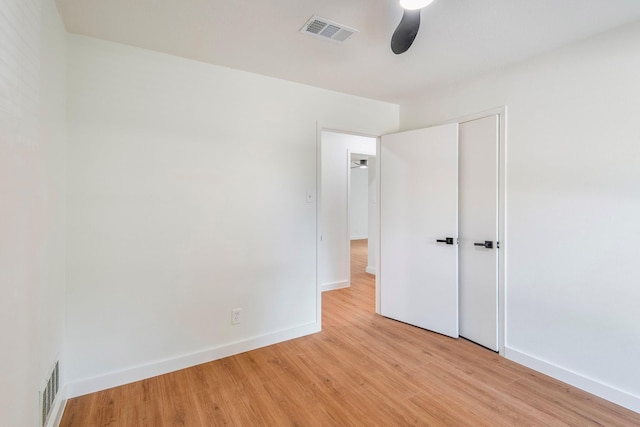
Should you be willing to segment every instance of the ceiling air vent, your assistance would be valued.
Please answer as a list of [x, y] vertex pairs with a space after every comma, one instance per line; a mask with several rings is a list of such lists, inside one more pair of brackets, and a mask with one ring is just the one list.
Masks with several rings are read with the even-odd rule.
[[351, 28], [346, 26], [318, 16], [313, 16], [302, 28], [300, 32], [321, 38], [331, 40], [337, 42], [343, 42], [350, 38], [357, 30]]

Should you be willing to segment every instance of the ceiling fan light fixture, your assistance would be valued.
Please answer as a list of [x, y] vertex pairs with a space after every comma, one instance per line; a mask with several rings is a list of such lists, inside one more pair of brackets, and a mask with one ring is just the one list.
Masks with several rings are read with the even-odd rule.
[[427, 6], [433, 2], [433, 0], [400, 0], [400, 4], [404, 9], [409, 10], [416, 10], [421, 9]]

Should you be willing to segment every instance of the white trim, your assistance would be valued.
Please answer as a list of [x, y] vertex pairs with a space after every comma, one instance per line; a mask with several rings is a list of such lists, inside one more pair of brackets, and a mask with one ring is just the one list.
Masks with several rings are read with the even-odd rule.
[[351, 131], [340, 128], [329, 127], [321, 127], [320, 131], [323, 132], [339, 133], [349, 135], [359, 136], [371, 138], [377, 138], [379, 135], [375, 133], [369, 132], [365, 130], [353, 130]]
[[351, 157], [354, 153], [349, 149], [347, 149], [346, 162], [346, 201], [346, 260], [348, 280], [346, 288], [351, 285], [351, 237], [351, 220], [350, 216], [351, 212]]
[[242, 340], [196, 352], [183, 355], [93, 377], [81, 379], [67, 384], [67, 398], [71, 398], [149, 378], [241, 353], [285, 341], [319, 332], [321, 329], [318, 323], [314, 322], [308, 324]]
[[[382, 242], [381, 233], [381, 204], [380, 200], [381, 192], [381, 171], [382, 167], [381, 144], [381, 136], [378, 136], [376, 142], [376, 151], [377, 155], [376, 162], [376, 193], [377, 225], [377, 242], [375, 258], [376, 268], [376, 273], [379, 273], [380, 269], [381, 269], [380, 258]], [[381, 294], [380, 275], [376, 274], [375, 283], [375, 312], [380, 315], [381, 313]]]
[[67, 400], [66, 395], [66, 386], [62, 386], [58, 391], [56, 398], [52, 407], [48, 418], [46, 423], [45, 423], [44, 427], [59, 427], [64, 411], [66, 407]]
[[506, 347], [507, 315], [506, 303], [507, 285], [507, 227], [507, 149], [508, 145], [507, 122], [508, 113], [506, 105], [497, 109], [496, 112], [499, 118], [499, 169], [498, 173], [499, 187], [498, 192], [499, 206], [498, 204], [499, 214], [498, 233], [500, 249], [498, 251], [498, 257], [499, 267], [498, 271], [499, 325], [498, 332], [499, 354], [504, 356]]
[[322, 234], [322, 222], [321, 207], [322, 199], [321, 195], [322, 187], [322, 178], [321, 174], [322, 166], [322, 127], [319, 121], [316, 121], [316, 256], [315, 260], [316, 280], [316, 323], [321, 330], [322, 316], [322, 290], [320, 282], [320, 259], [322, 251], [321, 245], [323, 244]]
[[373, 275], [376, 275], [376, 269], [375, 267], [367, 266], [365, 270], [365, 272]]
[[321, 291], [323, 292], [340, 289], [346, 288], [350, 287], [350, 281], [338, 281], [336, 282], [326, 283], [321, 286]]
[[352, 236], [351, 235], [350, 240], [367, 240], [368, 238], [368, 236], [366, 235], [355, 235], [357, 236]]
[[553, 364], [525, 353], [512, 348], [506, 347], [504, 356], [508, 359], [571, 385], [636, 412], [640, 413], [640, 397], [636, 396], [580, 374]]

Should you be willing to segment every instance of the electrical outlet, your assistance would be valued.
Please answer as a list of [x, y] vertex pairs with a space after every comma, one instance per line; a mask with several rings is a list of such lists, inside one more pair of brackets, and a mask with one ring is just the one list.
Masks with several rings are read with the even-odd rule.
[[238, 309], [232, 309], [231, 312], [231, 324], [234, 325], [239, 324], [241, 321], [241, 309], [237, 308]]

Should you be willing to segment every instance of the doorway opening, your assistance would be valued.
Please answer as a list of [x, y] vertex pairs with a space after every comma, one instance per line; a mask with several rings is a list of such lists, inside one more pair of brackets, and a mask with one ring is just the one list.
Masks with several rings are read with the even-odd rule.
[[370, 292], [371, 289], [375, 290], [375, 250], [377, 238], [377, 212], [376, 195], [377, 191], [376, 170], [376, 157], [357, 153], [351, 153], [350, 157], [348, 209], [349, 216], [350, 260], [349, 274], [351, 286], [362, 295], [369, 295], [362, 303], [373, 313], [375, 310], [375, 300]]
[[363, 272], [375, 276], [375, 260], [377, 236], [377, 208], [376, 197], [377, 193], [376, 156], [368, 154], [349, 151], [349, 160], [347, 184], [348, 188], [347, 203], [348, 228], [348, 237], [350, 242], [349, 265], [348, 270], [351, 284], [354, 277]]
[[[318, 236], [318, 284], [321, 292], [349, 287], [352, 283], [352, 264], [355, 268], [360, 261], [352, 263], [352, 245], [360, 249], [359, 255], [365, 254], [363, 272], [375, 273], [375, 257], [377, 250], [374, 245], [377, 238], [377, 210], [374, 205], [377, 198], [375, 161], [377, 142], [377, 137], [358, 135], [341, 132], [322, 130], [319, 136], [319, 192], [318, 215], [319, 219]], [[374, 236], [369, 232], [374, 229]]]

